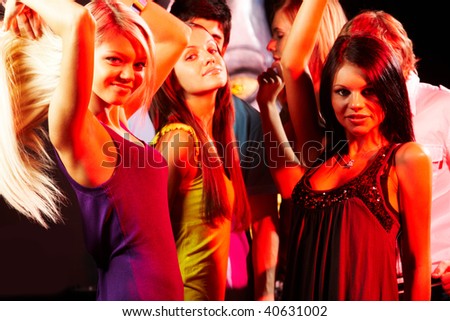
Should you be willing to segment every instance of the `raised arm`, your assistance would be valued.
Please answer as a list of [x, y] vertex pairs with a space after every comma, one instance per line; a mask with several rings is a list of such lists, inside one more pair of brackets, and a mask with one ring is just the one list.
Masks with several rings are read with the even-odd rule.
[[[155, 2], [151, 1], [145, 7], [141, 13], [141, 17], [146, 21], [152, 32], [154, 37], [156, 47], [155, 50], [156, 71], [155, 90], [157, 90], [163, 83], [187, 45], [191, 32], [191, 28]], [[137, 2], [137, 0], [121, 0], [127, 5], [132, 6], [133, 2]]]
[[430, 159], [420, 146], [415, 143], [407, 143], [397, 152], [396, 159], [396, 170], [398, 178], [399, 198], [399, 206], [402, 219], [402, 235], [401, 239], [402, 259], [402, 266], [405, 283], [405, 290], [406, 300], [430, 300], [431, 283], [430, 276], [431, 272], [430, 249], [431, 184], [431, 163]]
[[[45, 149], [45, 144], [37, 133], [43, 121], [49, 117], [50, 136], [61, 146], [70, 146], [69, 142], [76, 133], [77, 123], [86, 115], [90, 94], [92, 70], [93, 35], [95, 27], [90, 15], [82, 6], [72, 1], [62, 0], [25, 0], [20, 2], [7, 0], [3, 28], [7, 32], [1, 33], [2, 45], [2, 72], [0, 84], [2, 95], [2, 130], [5, 144], [1, 144], [2, 155], [2, 167], [11, 169], [1, 171], [2, 194], [8, 202], [21, 213], [47, 227], [47, 219], [56, 222], [60, 217], [59, 204], [63, 197], [60, 189], [46, 172], [53, 164]], [[77, 64], [86, 68], [76, 68]], [[78, 88], [82, 83], [87, 86]]]
[[283, 86], [281, 78], [277, 75], [273, 69], [270, 68], [265, 72], [258, 76], [259, 88], [257, 95], [257, 101], [260, 108], [260, 112], [264, 136], [265, 151], [267, 155], [267, 162], [276, 185], [279, 192], [284, 199], [289, 199], [295, 185], [304, 173], [304, 168], [302, 167], [291, 146], [283, 127], [277, 107], [276, 102], [277, 97]]
[[[323, 130], [320, 124], [320, 119], [313, 81], [308, 69], [308, 64], [314, 49], [318, 35], [323, 13], [327, 4], [327, 0], [305, 0], [300, 7], [293, 24], [281, 58], [281, 62], [286, 89], [287, 103], [291, 121], [294, 128], [296, 141], [295, 139], [294, 149], [301, 152], [302, 163], [307, 165], [317, 157], [320, 151], [315, 148], [308, 151], [308, 158], [304, 157], [309, 141], [322, 142], [323, 134]], [[312, 145], [317, 146], [317, 142]]]
[[12, 28], [13, 21], [18, 13], [15, 8], [20, 8], [20, 4], [30, 8], [62, 39], [62, 56], [60, 74], [60, 80], [52, 99], [50, 112], [53, 119], [57, 119], [52, 125], [60, 124], [59, 128], [72, 128], [73, 124], [86, 113], [91, 93], [93, 68], [94, 37], [95, 31], [95, 23], [87, 9], [71, 0], [21, 0], [20, 3], [14, 0], [8, 0], [6, 5], [7, 9], [4, 22], [4, 28]]
[[[71, 0], [25, 0], [20, 3], [33, 10], [27, 14], [38, 15], [51, 29], [54, 33], [60, 37], [62, 44], [62, 57], [58, 54], [48, 56], [48, 65], [57, 64], [60, 56], [61, 60], [59, 72], [59, 80], [53, 92], [49, 106], [48, 119], [50, 140], [68, 165], [73, 165], [72, 161], [81, 153], [101, 149], [85, 142], [82, 135], [88, 135], [86, 123], [94, 120], [94, 116], [88, 110], [92, 87], [94, 51], [95, 23], [87, 9]], [[6, 5], [5, 28], [9, 28], [19, 12], [13, 8], [20, 8], [15, 0], [8, 0]], [[47, 84], [39, 84], [43, 87]]]

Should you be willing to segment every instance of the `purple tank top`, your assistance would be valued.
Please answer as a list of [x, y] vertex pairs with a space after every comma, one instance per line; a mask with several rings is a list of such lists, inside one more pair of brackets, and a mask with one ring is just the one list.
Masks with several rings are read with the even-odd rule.
[[98, 271], [97, 300], [156, 300], [160, 301], [183, 300], [183, 287], [170, 220], [167, 194], [168, 170], [166, 161], [160, 153], [150, 146], [139, 146], [123, 138], [105, 125], [116, 146], [105, 146], [104, 153], [117, 153], [117, 164], [104, 164], [104, 166], [115, 166], [114, 173], [108, 181], [95, 188], [88, 188], [80, 185], [72, 179], [57, 155], [58, 164], [72, 186], [77, 196], [81, 210], [86, 247], [95, 260]]

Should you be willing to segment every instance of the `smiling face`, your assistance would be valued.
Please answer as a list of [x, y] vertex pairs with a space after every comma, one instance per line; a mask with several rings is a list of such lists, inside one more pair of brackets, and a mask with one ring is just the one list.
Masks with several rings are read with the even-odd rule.
[[364, 72], [358, 67], [346, 61], [338, 71], [333, 82], [331, 98], [332, 98], [332, 105], [337, 119], [341, 125], [345, 128], [348, 138], [370, 134], [379, 135], [379, 127], [385, 116], [378, 99], [373, 90], [371, 84], [367, 82]]
[[193, 27], [192, 33], [189, 43], [174, 68], [175, 73], [180, 84], [184, 90], [186, 95], [200, 95], [205, 93], [212, 92], [226, 85], [227, 81], [227, 72], [223, 58], [220, 54], [219, 49], [213, 37], [207, 31], [200, 27]]
[[124, 104], [133, 92], [142, 84], [146, 67], [146, 53], [142, 46], [136, 41], [131, 41], [123, 35], [118, 34], [114, 34], [105, 39], [101, 44], [96, 47], [95, 54], [95, 58], [93, 86], [93, 91], [100, 100], [107, 105], [120, 105]]

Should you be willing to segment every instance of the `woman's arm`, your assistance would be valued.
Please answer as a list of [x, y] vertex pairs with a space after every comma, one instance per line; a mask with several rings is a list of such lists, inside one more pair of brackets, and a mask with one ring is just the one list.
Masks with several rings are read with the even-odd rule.
[[260, 108], [260, 112], [264, 136], [265, 151], [267, 155], [268, 165], [278, 190], [283, 198], [290, 198], [294, 187], [304, 173], [304, 170], [294, 152], [284, 130], [277, 107], [276, 102], [277, 97], [283, 86], [283, 82], [273, 69], [270, 68], [265, 72], [258, 76], [259, 88], [257, 95], [257, 101]]
[[[92, 127], [87, 123], [94, 124], [95, 118], [88, 110], [92, 87], [94, 56], [95, 22], [88, 10], [76, 2], [69, 0], [24, 0], [20, 2], [32, 10], [27, 14], [37, 15], [50, 27], [53, 32], [61, 38], [62, 46], [62, 54], [59, 75], [59, 81], [53, 93], [49, 106], [48, 117], [49, 133], [50, 139], [70, 173], [79, 181], [78, 177], [86, 177], [85, 167], [80, 166], [82, 155], [101, 155], [101, 142], [92, 138], [92, 133], [87, 129]], [[9, 13], [17, 13], [14, 9], [18, 3], [14, 0], [8, 0], [7, 4], [5, 25], [7, 29], [15, 17]], [[59, 60], [59, 56], [55, 55], [54, 59]], [[49, 61], [53, 65], [56, 61]]]
[[327, 4], [327, 0], [305, 0], [301, 5], [293, 24], [281, 58], [281, 62], [286, 90], [287, 103], [288, 109], [295, 134], [295, 139], [294, 149], [303, 153], [300, 155], [308, 155], [308, 157], [302, 157], [302, 164], [309, 164], [308, 161], [313, 161], [321, 151], [314, 148], [308, 149], [309, 145], [308, 142], [313, 141], [313, 145], [317, 147], [317, 142], [321, 143], [323, 136], [323, 130], [320, 124], [320, 117], [316, 100], [316, 96], [312, 79], [308, 69], [308, 63], [315, 47], [316, 42], [323, 13]]
[[[141, 13], [141, 17], [146, 21], [153, 34], [156, 46], [155, 51], [156, 78], [155, 85], [155, 91], [162, 85], [187, 45], [191, 32], [191, 28], [173, 15], [161, 6], [151, 0], [145, 7]], [[131, 7], [134, 1], [128, 0], [122, 0], [123, 2]]]
[[405, 295], [407, 300], [430, 300], [431, 286], [430, 231], [431, 201], [431, 162], [429, 157], [424, 151], [420, 145], [416, 143], [407, 143], [399, 149], [396, 155], [396, 171], [398, 179], [399, 205], [402, 221], [402, 236], [401, 240], [402, 258], [402, 266], [405, 283]]
[[162, 135], [158, 140], [155, 147], [164, 157], [168, 164], [169, 173], [168, 188], [168, 192], [169, 202], [171, 210], [173, 205], [177, 206], [180, 204], [175, 204], [176, 197], [180, 187], [187, 186], [189, 182], [195, 178], [198, 173], [199, 168], [197, 165], [197, 161], [195, 153], [196, 144], [192, 135], [187, 131], [180, 129], [174, 129]]

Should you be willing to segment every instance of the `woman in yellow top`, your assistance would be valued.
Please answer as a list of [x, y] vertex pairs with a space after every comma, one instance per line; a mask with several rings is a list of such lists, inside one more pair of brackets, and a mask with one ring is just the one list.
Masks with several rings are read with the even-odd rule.
[[201, 26], [192, 24], [192, 36], [186, 49], [152, 102], [151, 114], [157, 133], [152, 143], [165, 157], [169, 165], [169, 202], [171, 219], [184, 286], [185, 300], [225, 300], [227, 264], [231, 229], [247, 228], [250, 214], [244, 185], [239, 164], [239, 158], [233, 130], [233, 112], [226, 68], [218, 47], [212, 36]]

